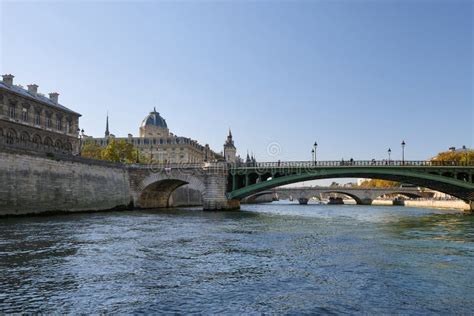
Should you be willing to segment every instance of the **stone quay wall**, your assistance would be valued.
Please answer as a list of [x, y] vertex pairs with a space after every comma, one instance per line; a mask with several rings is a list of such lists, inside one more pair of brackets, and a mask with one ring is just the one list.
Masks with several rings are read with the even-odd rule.
[[0, 151], [0, 215], [17, 215], [52, 212], [67, 212], [121, 209], [127, 208], [131, 202], [128, 172], [122, 165], [95, 161], [74, 157], [58, 159], [51, 155], [33, 155], [12, 151]]

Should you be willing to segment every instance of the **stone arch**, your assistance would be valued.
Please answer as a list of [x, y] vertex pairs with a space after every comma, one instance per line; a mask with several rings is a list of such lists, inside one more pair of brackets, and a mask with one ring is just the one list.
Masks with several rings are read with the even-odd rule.
[[32, 141], [35, 145], [39, 145], [42, 144], [42, 140], [40, 136], [38, 134], [34, 134], [32, 137]]
[[54, 147], [58, 149], [62, 149], [62, 144], [61, 140], [57, 139], [54, 144]]
[[21, 131], [20, 137], [20, 141], [24, 144], [28, 143], [29, 141], [30, 143], [30, 136], [28, 132], [24, 131], [22, 133]]
[[50, 147], [54, 146], [53, 145], [53, 140], [48, 136], [45, 137], [43, 142], [45, 146]]
[[320, 193], [332, 194], [330, 193], [332, 193], [344, 195], [349, 197], [353, 199], [358, 205], [371, 204], [372, 200], [373, 199], [368, 200], [360, 197], [355, 194], [343, 191], [344, 190], [339, 190], [335, 189], [337, 190], [325, 190]]
[[64, 149], [68, 151], [72, 151], [73, 147], [72, 149], [72, 144], [70, 142], [66, 142], [64, 145]]
[[403, 196], [414, 199], [421, 198], [422, 196], [421, 194], [417, 194], [412, 192], [406, 192], [395, 191], [391, 192], [387, 192], [381, 193], [377, 195], [374, 195], [374, 199], [376, 199], [384, 195], [395, 195], [395, 194]]
[[187, 184], [190, 188], [201, 192], [203, 199], [206, 193], [204, 183], [197, 177], [193, 175], [181, 174], [170, 176], [163, 173], [154, 173], [143, 180], [138, 186], [135, 199], [135, 205], [140, 208], [162, 208], [171, 207], [170, 202], [170, 195], [178, 188]]
[[13, 144], [17, 142], [17, 134], [16, 130], [12, 129], [8, 129], [6, 133], [6, 142], [9, 144]]

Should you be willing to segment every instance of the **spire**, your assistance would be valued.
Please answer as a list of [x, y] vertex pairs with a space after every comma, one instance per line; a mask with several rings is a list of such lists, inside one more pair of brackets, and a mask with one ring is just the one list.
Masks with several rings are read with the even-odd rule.
[[231, 140], [232, 139], [232, 135], [230, 127], [229, 128], [229, 132], [228, 136]]
[[108, 111], [107, 113], [106, 122], [106, 126], [105, 135], [107, 138], [110, 134], [109, 129], [109, 122]]
[[156, 113], [156, 107], [154, 107], [154, 113]]

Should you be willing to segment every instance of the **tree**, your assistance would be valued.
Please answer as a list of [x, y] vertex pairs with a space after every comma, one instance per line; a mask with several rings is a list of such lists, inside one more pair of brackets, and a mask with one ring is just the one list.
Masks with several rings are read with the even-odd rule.
[[462, 149], [460, 150], [451, 150], [438, 153], [435, 157], [430, 160], [435, 161], [441, 161], [445, 162], [446, 161], [455, 162], [461, 164], [473, 164], [474, 162], [474, 150], [472, 149]]
[[113, 139], [102, 151], [101, 158], [108, 161], [128, 163], [132, 163], [136, 162], [137, 158], [137, 152], [132, 144], [128, 143], [124, 140], [117, 141]]
[[82, 147], [81, 152], [81, 156], [86, 158], [97, 159], [101, 159], [102, 153], [103, 148], [98, 145], [92, 140], [86, 140]]
[[371, 180], [366, 180], [362, 182], [359, 186], [359, 187], [364, 188], [382, 188], [395, 187], [399, 187], [400, 185], [400, 183], [398, 182], [385, 180], [379, 179], [369, 179]]

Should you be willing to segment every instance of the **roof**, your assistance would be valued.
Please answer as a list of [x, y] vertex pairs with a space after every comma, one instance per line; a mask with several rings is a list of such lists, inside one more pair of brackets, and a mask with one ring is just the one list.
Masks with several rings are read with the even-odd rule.
[[167, 124], [166, 121], [163, 117], [162, 118], [158, 112], [157, 113], [155, 108], [150, 114], [146, 116], [141, 125], [142, 127], [151, 125], [164, 128], [167, 128]]
[[28, 98], [33, 99], [47, 105], [57, 109], [71, 113], [80, 116], [82, 115], [58, 103], [56, 103], [51, 100], [45, 96], [41, 94], [37, 93], [36, 95], [30, 93], [25, 89], [17, 85], [13, 85], [11, 86], [7, 85], [1, 81], [0, 82], [0, 88], [2, 88], [18, 94]]

